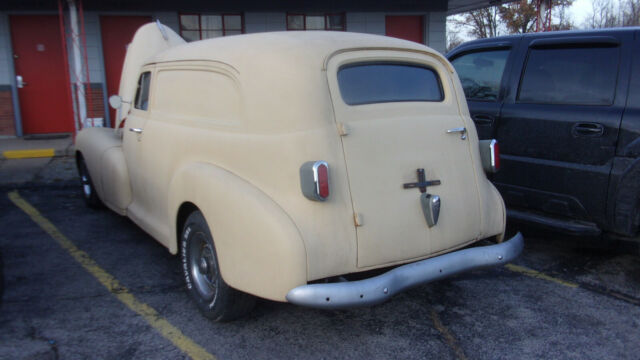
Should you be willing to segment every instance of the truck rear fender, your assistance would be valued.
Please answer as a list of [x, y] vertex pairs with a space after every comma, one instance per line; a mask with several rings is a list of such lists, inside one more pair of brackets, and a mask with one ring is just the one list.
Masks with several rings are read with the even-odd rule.
[[[179, 212], [184, 203], [189, 207], [195, 206], [203, 213], [212, 234], [222, 277], [231, 287], [260, 297], [283, 302], [288, 291], [307, 282], [307, 270], [306, 251], [301, 234], [291, 219], [278, 204], [260, 190], [245, 180], [226, 170], [211, 164], [203, 163], [191, 163], [179, 169], [170, 184], [168, 201], [171, 212], [173, 234], [182, 234], [182, 229], [178, 229]], [[179, 248], [178, 235], [175, 240], [170, 242], [169, 250], [176, 255]]]

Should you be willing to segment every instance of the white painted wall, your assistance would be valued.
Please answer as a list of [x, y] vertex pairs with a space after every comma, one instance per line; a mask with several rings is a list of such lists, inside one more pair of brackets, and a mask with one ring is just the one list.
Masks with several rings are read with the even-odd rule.
[[286, 31], [286, 13], [256, 13], [248, 12], [244, 14], [245, 16], [245, 32], [248, 33], [266, 32], [273, 31]]
[[346, 30], [350, 32], [356, 32], [381, 35], [385, 35], [385, 13], [373, 12], [375, 13], [367, 12], [350, 12], [346, 14]]
[[427, 17], [428, 30], [426, 33], [426, 45], [444, 54], [446, 51], [446, 12], [430, 12]]

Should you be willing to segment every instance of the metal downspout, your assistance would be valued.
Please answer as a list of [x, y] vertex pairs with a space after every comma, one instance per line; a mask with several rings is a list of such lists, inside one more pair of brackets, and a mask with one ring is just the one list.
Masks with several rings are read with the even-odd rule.
[[[74, 0], [68, 0], [70, 19], [73, 55], [75, 84], [76, 88], [76, 97], [78, 105], [77, 109], [79, 113], [80, 124], [85, 124], [87, 115], [86, 101], [84, 87], [84, 78], [80, 45], [78, 20], [76, 4]], [[75, 124], [75, 131], [78, 132], [79, 128], [78, 121]]]

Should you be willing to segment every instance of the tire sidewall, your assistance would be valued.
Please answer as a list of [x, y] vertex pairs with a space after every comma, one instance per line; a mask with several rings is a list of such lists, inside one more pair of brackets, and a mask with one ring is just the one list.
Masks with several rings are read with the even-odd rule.
[[[222, 280], [218, 263], [217, 255], [211, 234], [204, 218], [199, 211], [195, 211], [187, 219], [183, 228], [180, 239], [181, 268], [185, 282], [186, 289], [190, 296], [194, 301], [201, 312], [208, 318], [215, 319], [221, 316], [224, 309], [220, 305], [225, 295], [225, 289], [226, 285]], [[217, 290], [212, 299], [205, 299], [195, 286], [189, 266], [189, 260], [191, 248], [190, 243], [197, 233], [202, 233], [213, 250], [216, 269], [217, 283], [218, 285]]]
[[[91, 177], [89, 173], [88, 168], [84, 159], [80, 157], [78, 166], [80, 175], [81, 189], [83, 198], [88, 206], [94, 208], [98, 208], [101, 204], [101, 202], [97, 195], [95, 187]], [[88, 195], [84, 189], [84, 185], [88, 185], [90, 190]], [[87, 184], [82, 181], [82, 176], [86, 176], [87, 180]]]

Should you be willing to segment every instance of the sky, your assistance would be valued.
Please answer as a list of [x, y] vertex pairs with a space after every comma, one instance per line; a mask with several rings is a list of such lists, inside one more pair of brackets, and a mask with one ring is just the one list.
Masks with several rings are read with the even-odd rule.
[[[568, 14], [574, 25], [577, 29], [583, 28], [586, 19], [589, 14], [593, 11], [592, 6], [592, 0], [574, 0], [573, 4], [569, 9]], [[471, 36], [463, 30], [457, 34], [464, 41], [468, 41], [474, 38]], [[615, 2], [619, 2], [622, 0], [615, 0]]]
[[590, 0], [575, 0], [570, 9], [570, 13], [575, 24], [579, 26], [584, 22], [585, 18], [592, 8], [591, 3], [593, 2]]

